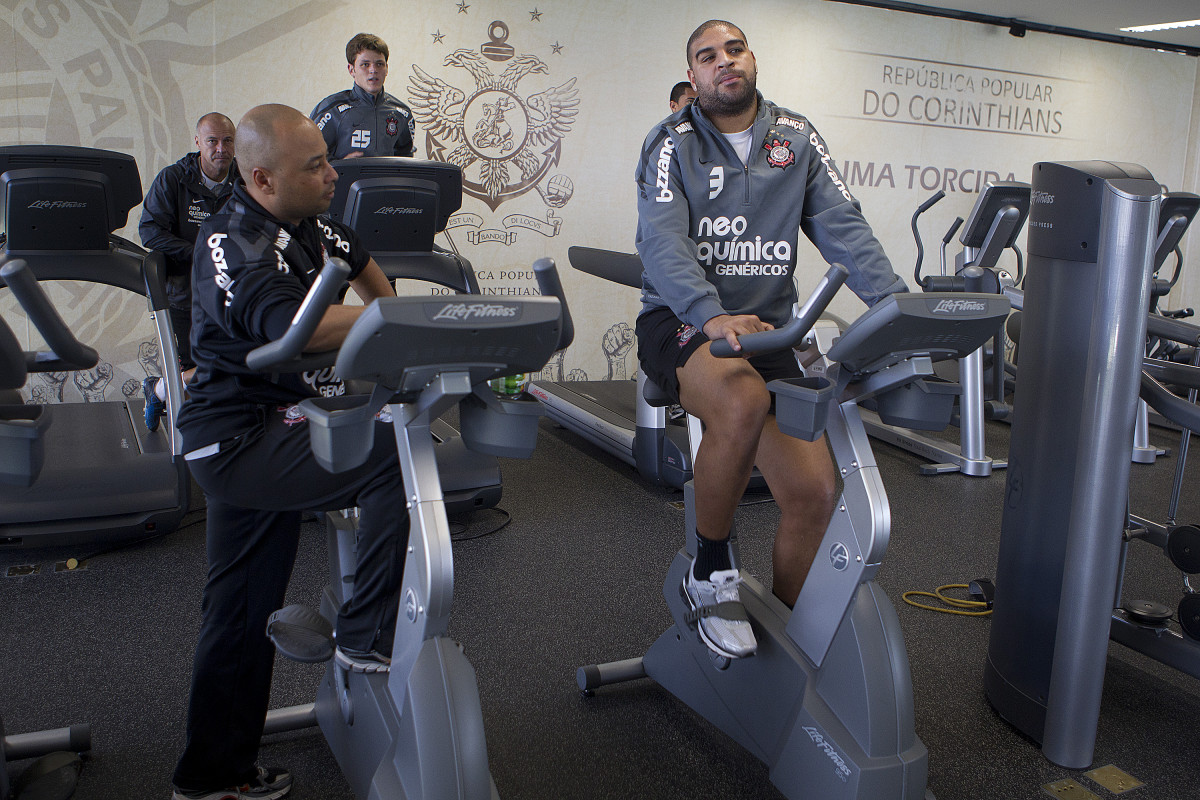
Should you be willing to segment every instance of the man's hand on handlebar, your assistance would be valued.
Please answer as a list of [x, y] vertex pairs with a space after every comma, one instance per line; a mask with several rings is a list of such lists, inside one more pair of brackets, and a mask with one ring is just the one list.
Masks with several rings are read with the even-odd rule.
[[710, 319], [703, 325], [703, 332], [711, 342], [724, 338], [735, 352], [740, 352], [742, 348], [738, 341], [738, 337], [747, 334], [773, 330], [774, 326], [763, 321], [755, 315], [733, 315], [723, 314]]

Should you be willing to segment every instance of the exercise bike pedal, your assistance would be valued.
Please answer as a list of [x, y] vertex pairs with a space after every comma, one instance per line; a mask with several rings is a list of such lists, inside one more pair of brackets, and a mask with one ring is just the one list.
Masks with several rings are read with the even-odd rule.
[[334, 656], [333, 625], [321, 614], [303, 605], [293, 604], [274, 612], [268, 619], [267, 634], [279, 652], [290, 659], [303, 663], [319, 663], [327, 661]]
[[[699, 628], [699, 617], [695, 619], [687, 619], [685, 623], [687, 629], [692, 635], [693, 645], [702, 649], [706, 654], [713, 668], [722, 671], [728, 668], [734, 660], [730, 657], [716, 652], [704, 641]], [[684, 583], [680, 583], [678, 587], [679, 596], [685, 607], [691, 607]]]
[[1127, 613], [1131, 620], [1139, 624], [1154, 627], [1163, 627], [1170, 618], [1172, 613], [1170, 608], [1163, 604], [1153, 601], [1140, 599], [1136, 599], [1123, 604], [1122, 608]]

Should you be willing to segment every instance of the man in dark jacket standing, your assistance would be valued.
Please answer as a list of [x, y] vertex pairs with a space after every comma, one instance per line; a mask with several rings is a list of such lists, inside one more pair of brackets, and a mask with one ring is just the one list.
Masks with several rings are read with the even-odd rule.
[[413, 156], [415, 151], [415, 126], [412, 112], [404, 103], [384, 90], [384, 82], [387, 76], [389, 49], [381, 38], [372, 34], [360, 33], [353, 37], [346, 46], [348, 70], [354, 82], [353, 88], [329, 96], [316, 105], [310, 116], [321, 131], [331, 160], [363, 156]]
[[[187, 383], [195, 366], [191, 357], [189, 340], [191, 325], [191, 274], [193, 250], [200, 224], [221, 209], [230, 194], [237, 173], [234, 142], [235, 128], [233, 122], [223, 114], [212, 112], [201, 117], [196, 126], [195, 142], [198, 149], [158, 173], [145, 196], [138, 233], [145, 247], [162, 252], [166, 257], [167, 283], [170, 319], [179, 355], [179, 366]], [[160, 378], [151, 375], [144, 381], [143, 388], [146, 395], [146, 425], [154, 431], [165, 409]]]
[[[225, 208], [202, 225], [193, 267], [195, 374], [179, 416], [185, 457], [206, 498], [208, 572], [191, 685], [185, 749], [174, 772], [175, 800], [215, 800], [228, 797], [276, 800], [290, 793], [291, 775], [285, 770], [255, 764], [270, 695], [274, 650], [265, 633], [268, 615], [281, 606], [297, 551], [302, 510], [360, 509], [354, 596], [338, 611], [335, 658], [344, 669], [382, 673], [389, 669], [409, 525], [392, 425], [377, 420], [373, 447], [364, 465], [335, 475], [321, 469], [311, 451], [306, 419], [295, 404], [306, 397], [343, 394], [346, 386], [330, 370], [274, 374], [255, 373], [245, 365], [248, 352], [283, 336], [321, 267], [334, 256], [351, 265], [349, 284], [364, 302], [393, 295], [389, 281], [349, 227], [322, 217], [332, 199], [336, 178], [319, 131], [300, 111], [278, 104], [251, 108], [237, 126], [240, 180]], [[317, 353], [337, 348], [365, 307], [334, 305], [328, 309], [304, 350]]]
[[906, 291], [838, 172], [823, 140], [805, 117], [768, 101], [756, 89], [757, 65], [744, 33], [730, 22], [711, 20], [698, 27], [687, 43], [688, 74], [698, 98], [659, 124], [646, 138], [636, 175], [639, 194], [637, 248], [644, 265], [642, 311], [637, 322], [640, 361], [645, 373], [703, 421], [706, 429], [694, 465], [698, 551], [684, 589], [700, 621], [699, 631], [711, 650], [730, 658], [754, 654], [757, 643], [740, 603], [737, 571], [732, 569], [728, 545], [733, 514], [756, 464], [766, 479], [781, 512], [773, 550], [773, 593], [790, 607], [795, 602], [832, 513], [836, 498], [833, 467], [824, 438], [812, 443], [787, 436], [776, 425], [766, 381], [800, 374], [791, 352], [750, 358], [717, 359], [709, 350], [710, 340], [725, 339], [738, 351], [738, 336], [785, 324], [798, 295], [793, 280], [801, 230], [828, 262], [841, 262], [851, 271], [847, 286], [870, 306], [891, 292]]

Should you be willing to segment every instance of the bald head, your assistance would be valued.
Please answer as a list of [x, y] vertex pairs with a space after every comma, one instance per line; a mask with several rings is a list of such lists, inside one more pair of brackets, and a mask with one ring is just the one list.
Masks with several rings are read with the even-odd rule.
[[232, 131], [235, 127], [233, 121], [227, 116], [219, 112], [209, 112], [201, 117], [198, 121], [196, 127], [197, 135], [204, 128], [211, 126], [227, 127]]
[[278, 219], [294, 223], [304, 218], [327, 211], [337, 173], [328, 163], [326, 145], [320, 131], [310, 119], [298, 110], [284, 105], [268, 104], [258, 106], [247, 112], [238, 124], [236, 138], [239, 171], [248, 190], [254, 198]]
[[237, 127], [235, 141], [239, 159], [239, 169], [245, 182], [249, 185], [252, 172], [256, 167], [270, 170], [278, 167], [281, 156], [285, 149], [282, 145], [299, 128], [305, 127], [306, 123], [316, 129], [310, 119], [298, 110], [282, 104], [265, 104], [253, 108], [243, 116]]

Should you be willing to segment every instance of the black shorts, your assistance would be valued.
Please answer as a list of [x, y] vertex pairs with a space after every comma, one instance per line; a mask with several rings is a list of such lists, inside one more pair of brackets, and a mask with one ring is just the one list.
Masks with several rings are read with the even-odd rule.
[[[685, 365], [692, 354], [708, 340], [702, 331], [679, 320], [668, 307], [660, 307], [640, 314], [636, 322], [635, 331], [637, 336], [639, 364], [646, 376], [655, 383], [675, 401], [679, 400], [679, 385], [676, 370]], [[792, 351], [789, 349], [751, 357], [749, 362], [766, 382], [773, 380], [799, 377], [803, 374]], [[774, 411], [774, 398], [772, 394], [772, 414]]]

